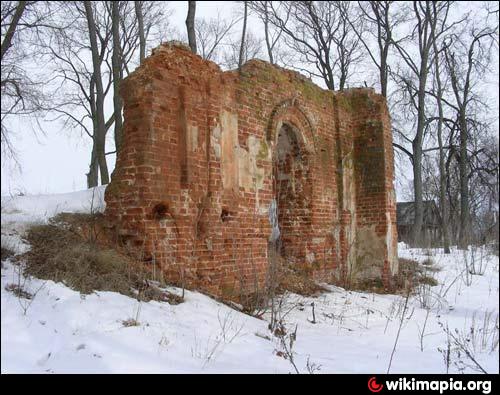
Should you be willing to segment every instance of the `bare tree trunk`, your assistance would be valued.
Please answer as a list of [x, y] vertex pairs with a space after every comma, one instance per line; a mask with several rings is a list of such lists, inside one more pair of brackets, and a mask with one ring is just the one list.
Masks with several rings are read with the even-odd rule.
[[241, 42], [239, 55], [238, 70], [241, 70], [242, 65], [243, 65], [245, 50], [246, 33], [247, 21], [247, 12], [248, 6], [247, 1], [244, 1], [244, 13], [243, 26]]
[[439, 172], [440, 170], [439, 185], [441, 206], [442, 226], [443, 239], [444, 253], [449, 254], [450, 252], [450, 241], [448, 229], [449, 229], [448, 222], [449, 218], [448, 211], [448, 203], [446, 197], [446, 190], [447, 178], [445, 166], [445, 158], [442, 141], [442, 121], [443, 117], [442, 108], [442, 104], [440, 104], [439, 115], [440, 120], [438, 127], [439, 160]]
[[449, 254], [450, 252], [450, 243], [448, 231], [448, 205], [446, 197], [446, 184], [445, 161], [442, 139], [443, 113], [443, 108], [442, 97], [443, 93], [440, 75], [439, 60], [438, 52], [436, 43], [434, 40], [435, 64], [435, 75], [437, 86], [437, 98], [436, 98], [438, 109], [438, 119], [437, 134], [439, 150], [439, 190], [442, 226], [442, 230], [444, 253]]
[[341, 71], [341, 73], [339, 79], [339, 90], [342, 91], [345, 89], [345, 85], [347, 81], [347, 75], [346, 71]]
[[[1, 44], [1, 60], [3, 60], [4, 56], [12, 45], [12, 40], [20, 20], [23, 14], [26, 7], [26, 1], [20, 1], [17, 6], [13, 17], [10, 23], [6, 33], [4, 39]], [[2, 29], [3, 31], [4, 22], [2, 17]]]
[[98, 165], [96, 151], [95, 147], [97, 146], [93, 142], [93, 146], [91, 156], [91, 161], [89, 169], [89, 172], [86, 174], [87, 178], [87, 188], [90, 188], [98, 186]]
[[372, 9], [380, 9], [376, 14], [383, 21], [377, 22], [380, 26], [377, 38], [379, 44], [380, 56], [380, 75], [381, 93], [383, 97], [387, 97], [387, 92], [389, 68], [388, 65], [389, 50], [391, 45], [392, 37], [392, 30], [399, 21], [390, 21], [391, 8], [392, 2], [390, 1], [381, 2], [374, 1], [370, 2]]
[[448, 178], [449, 176], [446, 170], [445, 161], [445, 156], [444, 152], [441, 148], [440, 151], [439, 163], [440, 169], [440, 200], [442, 201], [441, 216], [443, 217], [442, 230], [443, 245], [445, 255], [450, 253], [451, 238], [450, 233], [450, 214], [448, 196], [447, 198]]
[[120, 22], [119, 1], [112, 1], [112, 29], [113, 45], [112, 60], [113, 82], [113, 94], [114, 116], [114, 136], [116, 151], [117, 156], [121, 148], [123, 128], [122, 113], [123, 102], [119, 91], [122, 78], [122, 59], [120, 39]]
[[264, 3], [264, 29], [266, 45], [270, 63], [274, 65], [274, 60], [272, 50], [271, 40], [269, 30], [269, 22], [268, 5], [266, 0]]
[[136, 1], [134, 2], [135, 6], [135, 10], [136, 16], [138, 23], [139, 45], [140, 53], [140, 64], [142, 64], [145, 58], [145, 53], [146, 41], [145, 37], [144, 24], [142, 8], [142, 2], [140, 1]]
[[96, 91], [96, 127], [94, 136], [95, 144], [95, 149], [101, 175], [101, 184], [104, 185], [109, 183], [109, 174], [106, 161], [105, 152], [105, 145], [106, 129], [104, 111], [104, 92], [100, 64], [101, 66], [97, 41], [96, 27], [93, 14], [92, 6], [90, 1], [85, 1], [84, 3], [87, 22], [89, 31], [89, 35], [91, 47], [93, 68], [93, 77], [95, 81]]
[[186, 24], [188, 36], [189, 45], [193, 53], [197, 53], [196, 37], [195, 28], [195, 19], [196, 5], [196, 1], [188, 1], [188, 12], [187, 17], [185, 22]]
[[414, 222], [411, 235], [412, 242], [418, 245], [422, 240], [423, 211], [423, 199], [422, 176], [422, 147], [419, 139], [415, 139], [413, 145], [413, 172], [414, 180], [413, 178], [414, 194]]
[[344, 2], [340, 1], [334, 3], [339, 11], [341, 21], [338, 28], [341, 33], [340, 40], [334, 40], [334, 42], [338, 48], [342, 48], [342, 50], [338, 51], [339, 67], [340, 76], [339, 77], [339, 90], [342, 91], [344, 90], [346, 85], [349, 73], [349, 57], [344, 49], [344, 43], [347, 39], [349, 30], [352, 28], [349, 25], [349, 16], [352, 10], [351, 6], [353, 6], [348, 2]]
[[419, 244], [422, 240], [423, 210], [422, 170], [422, 151], [423, 137], [425, 122], [425, 91], [428, 73], [427, 68], [428, 58], [429, 52], [424, 50], [421, 60], [419, 78], [418, 97], [417, 120], [417, 128], [415, 137], [413, 141], [413, 162], [415, 211], [414, 226], [413, 224], [412, 235], [413, 242]]
[[388, 46], [384, 51], [383, 55], [381, 57], [380, 78], [381, 89], [381, 93], [384, 98], [387, 98], [388, 73], [387, 56], [388, 58]]
[[460, 185], [460, 225], [459, 248], [466, 249], [470, 241], [469, 238], [470, 234], [469, 223], [469, 201], [468, 178], [468, 174], [467, 167], [468, 163], [467, 142], [468, 136], [467, 123], [465, 111], [465, 108], [461, 107], [459, 116], [460, 132], [460, 150], [459, 163]]

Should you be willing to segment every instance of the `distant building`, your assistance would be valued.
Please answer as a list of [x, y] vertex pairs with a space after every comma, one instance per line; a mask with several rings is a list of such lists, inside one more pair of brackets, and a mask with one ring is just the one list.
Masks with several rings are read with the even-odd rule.
[[[422, 237], [422, 246], [440, 245], [442, 241], [441, 226], [441, 219], [438, 207], [433, 200], [423, 201], [423, 214]], [[398, 241], [402, 241], [408, 243], [411, 241], [411, 235], [415, 220], [415, 202], [397, 202], [397, 219]]]

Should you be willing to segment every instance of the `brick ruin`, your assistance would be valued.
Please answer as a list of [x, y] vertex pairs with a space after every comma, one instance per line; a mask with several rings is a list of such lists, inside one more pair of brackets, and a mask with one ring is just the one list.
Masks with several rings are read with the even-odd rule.
[[124, 101], [124, 140], [105, 198], [107, 205], [105, 213], [122, 240], [142, 253], [145, 261], [155, 265], [168, 278], [215, 295], [230, 296], [238, 292], [249, 292], [265, 285], [270, 252], [273, 247], [290, 264], [319, 280], [343, 284], [372, 281], [389, 286], [398, 269], [393, 156], [390, 118], [384, 98], [370, 89], [351, 89], [341, 92], [323, 90], [298, 73], [258, 60], [248, 61], [240, 71], [222, 71], [217, 65], [194, 54], [181, 45], [170, 43], [159, 46], [148, 59], [122, 83], [121, 91]]

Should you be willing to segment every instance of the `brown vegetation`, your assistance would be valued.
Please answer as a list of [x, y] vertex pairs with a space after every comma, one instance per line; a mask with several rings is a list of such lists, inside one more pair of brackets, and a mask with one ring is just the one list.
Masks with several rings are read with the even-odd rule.
[[66, 285], [84, 294], [89, 294], [95, 291], [111, 291], [137, 298], [142, 301], [159, 300], [177, 304], [181, 301], [180, 297], [160, 289], [156, 284], [152, 282], [150, 270], [143, 264], [136, 261], [117, 246], [106, 244], [105, 240], [110, 240], [103, 235], [102, 216], [96, 215], [62, 213], [51, 219], [47, 225], [37, 225], [30, 228], [25, 237], [32, 249], [19, 257], [25, 262], [25, 274], [31, 275], [37, 278], [62, 282]]

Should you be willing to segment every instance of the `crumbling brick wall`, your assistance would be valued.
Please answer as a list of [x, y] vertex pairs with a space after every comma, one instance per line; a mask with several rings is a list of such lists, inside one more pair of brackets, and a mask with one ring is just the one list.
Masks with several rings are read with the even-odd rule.
[[205, 60], [179, 45], [166, 44], [157, 48], [149, 58], [123, 82], [121, 90], [124, 101], [124, 140], [110, 184], [106, 191], [106, 215], [123, 241], [142, 253], [145, 261], [153, 265], [170, 279], [218, 295], [230, 296], [240, 292], [252, 292], [264, 286], [269, 265], [268, 257], [273, 231], [270, 219], [270, 207], [276, 207], [279, 233], [279, 252], [288, 262], [322, 280], [353, 284], [366, 281], [381, 281], [387, 285], [397, 270], [393, 156], [390, 119], [384, 99], [369, 89], [351, 89], [341, 93], [323, 90], [298, 73], [258, 60], [249, 61], [239, 71], [222, 72], [216, 64]]

